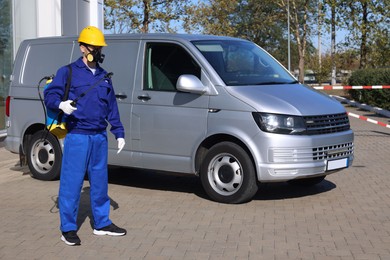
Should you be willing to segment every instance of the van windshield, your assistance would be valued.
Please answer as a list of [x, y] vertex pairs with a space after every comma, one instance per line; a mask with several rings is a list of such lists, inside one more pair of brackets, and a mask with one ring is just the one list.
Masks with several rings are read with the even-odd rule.
[[233, 40], [216, 40], [211, 41], [194, 41], [192, 42], [212, 66], [219, 75], [226, 85], [230, 86], [251, 85], [294, 84], [292, 83], [297, 83], [296, 79], [291, 76], [284, 67], [278, 63], [275, 59], [262, 49], [253, 43], [247, 41]]

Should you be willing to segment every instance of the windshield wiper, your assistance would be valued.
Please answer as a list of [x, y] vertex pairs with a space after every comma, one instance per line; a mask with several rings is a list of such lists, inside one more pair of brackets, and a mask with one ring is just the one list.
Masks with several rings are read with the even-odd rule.
[[269, 81], [267, 82], [261, 82], [253, 84], [254, 85], [271, 85], [286, 84], [295, 84], [299, 83], [298, 81], [286, 82], [285, 82]]
[[285, 84], [298, 84], [300, 82], [296, 80], [293, 81]]

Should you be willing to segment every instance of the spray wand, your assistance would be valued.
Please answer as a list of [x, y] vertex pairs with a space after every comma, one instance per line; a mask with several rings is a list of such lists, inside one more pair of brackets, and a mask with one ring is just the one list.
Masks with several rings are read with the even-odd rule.
[[81, 98], [85, 96], [88, 92], [98, 85], [101, 81], [105, 79], [109, 79], [113, 76], [113, 72], [110, 72], [108, 73], [98, 81], [77, 97], [70, 103], [73, 107], [76, 107], [77, 101]]

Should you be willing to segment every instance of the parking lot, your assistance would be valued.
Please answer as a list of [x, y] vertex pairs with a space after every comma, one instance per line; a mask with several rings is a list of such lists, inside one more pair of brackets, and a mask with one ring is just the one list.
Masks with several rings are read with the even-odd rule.
[[[79, 236], [83, 243], [78, 247], [66, 246], [60, 239], [58, 208], [56, 204], [59, 181], [43, 182], [31, 178], [27, 168], [18, 166], [18, 155], [8, 153], [0, 142], [0, 226], [0, 259], [194, 259], [390, 259], [390, 129], [350, 117], [352, 127], [355, 133], [355, 160], [352, 167], [328, 176], [322, 183], [310, 188], [303, 188], [284, 184], [260, 184], [258, 193], [251, 202], [239, 205], [226, 205], [210, 201], [205, 194], [197, 177], [182, 175], [157, 173], [118, 168], [110, 169], [109, 193], [111, 200], [111, 217], [115, 224], [127, 229], [128, 233], [125, 237], [101, 237], [92, 235], [88, 182], [84, 184], [78, 221], [80, 225]], [[370, 113], [347, 108], [355, 113], [367, 116], [389, 124], [389, 119], [376, 117]]]

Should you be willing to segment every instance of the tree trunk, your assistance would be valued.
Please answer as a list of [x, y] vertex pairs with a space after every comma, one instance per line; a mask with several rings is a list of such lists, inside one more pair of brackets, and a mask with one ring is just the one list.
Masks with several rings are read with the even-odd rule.
[[335, 8], [335, 4], [336, 3], [332, 2], [331, 11], [331, 60], [332, 64], [331, 81], [331, 85], [335, 85], [336, 83], [336, 62], [335, 58], [336, 50], [336, 28], [335, 23], [336, 23], [335, 19], [336, 13]]
[[144, 18], [142, 24], [141, 32], [144, 33], [148, 33], [149, 31], [148, 27], [149, 23], [149, 16], [150, 10], [150, 6], [147, 0], [143, 0], [144, 8]]
[[305, 66], [305, 60], [304, 56], [301, 56], [300, 54], [299, 61], [299, 76], [298, 78], [299, 82], [304, 82], [304, 76], [305, 72], [304, 74], [305, 68], [304, 70]]
[[359, 68], [362, 69], [366, 68], [367, 60], [367, 55], [368, 51], [367, 50], [367, 37], [368, 31], [367, 33], [368, 23], [368, 4], [366, 1], [362, 3], [362, 11], [363, 9], [362, 18], [362, 34], [361, 39], [360, 54], [361, 56]]
[[[300, 82], [304, 82], [305, 68], [305, 59], [306, 47], [307, 39], [306, 41], [307, 29], [307, 21], [308, 7], [309, 1], [306, 1], [304, 6], [305, 10], [304, 18], [303, 20], [302, 29], [301, 29], [298, 17], [298, 13], [295, 2], [293, 0], [292, 2], [293, 6], [294, 18], [294, 23], [293, 21], [295, 33], [297, 44], [299, 57], [299, 61], [298, 65], [299, 73], [298, 79]], [[302, 35], [299, 34], [302, 33]]]
[[321, 14], [322, 6], [322, 2], [320, 1], [318, 1], [318, 60], [320, 70], [321, 68], [321, 59], [322, 53], [321, 49], [322, 45], [321, 40], [322, 22], [322, 12]]

